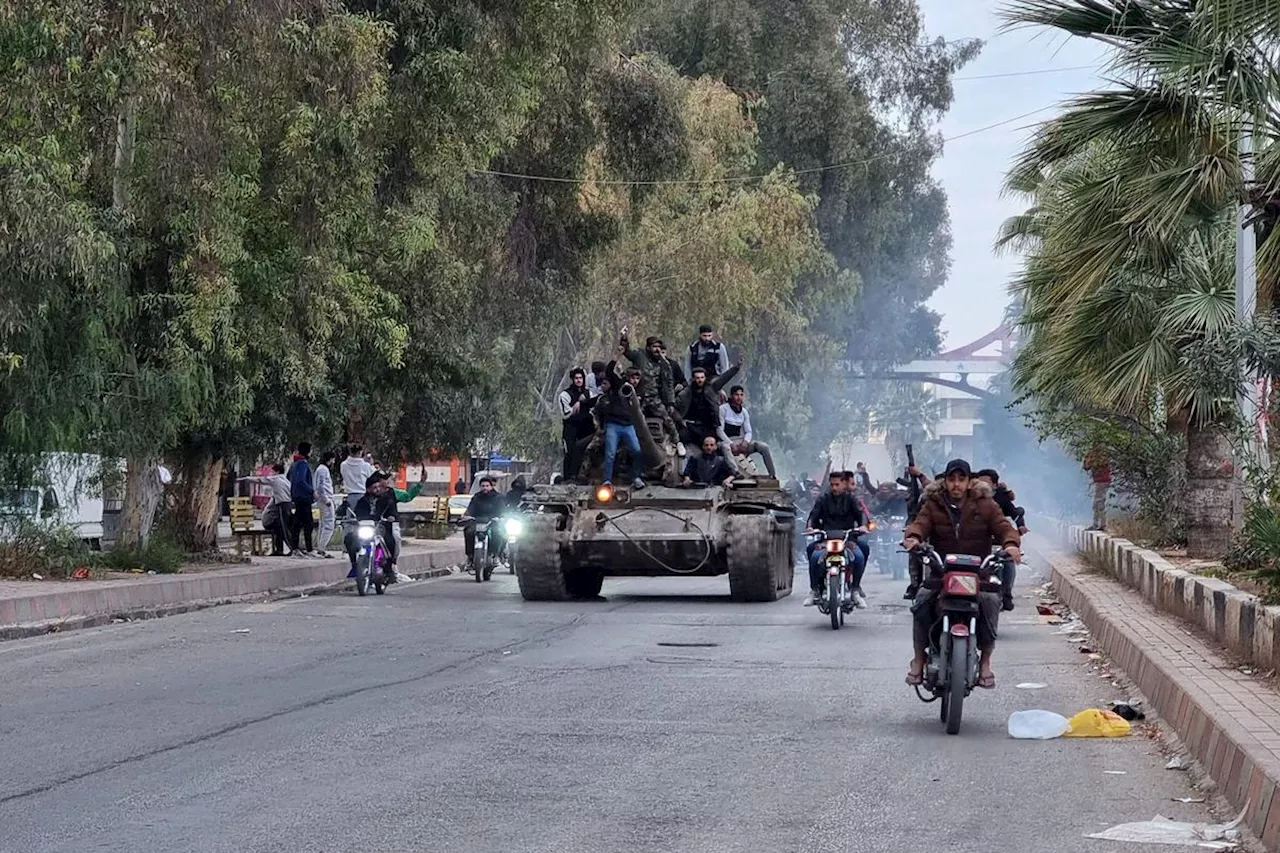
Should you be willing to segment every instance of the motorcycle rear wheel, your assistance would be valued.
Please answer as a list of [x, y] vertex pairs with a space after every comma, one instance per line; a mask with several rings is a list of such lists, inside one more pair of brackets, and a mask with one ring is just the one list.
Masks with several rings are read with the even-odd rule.
[[945, 717], [944, 721], [947, 734], [954, 735], [959, 733], [961, 726], [964, 701], [967, 688], [968, 667], [970, 638], [957, 638], [953, 637], [948, 639], [951, 645], [949, 660], [949, 677], [944, 700]]

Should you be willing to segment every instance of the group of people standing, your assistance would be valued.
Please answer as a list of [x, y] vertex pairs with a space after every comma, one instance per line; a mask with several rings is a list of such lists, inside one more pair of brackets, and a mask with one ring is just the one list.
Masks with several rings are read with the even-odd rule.
[[[304, 441], [299, 443], [288, 464], [277, 462], [272, 465], [272, 474], [242, 477], [237, 481], [267, 486], [272, 494], [262, 516], [263, 528], [272, 534], [272, 556], [310, 556], [331, 557], [327, 549], [336, 527], [338, 498], [332, 471], [339, 457], [338, 451], [324, 451], [318, 464], [312, 464], [312, 443]], [[353, 444], [348, 447], [338, 470], [345, 500], [352, 507], [366, 493], [368, 480], [377, 473], [374, 463], [364, 454], [362, 445]], [[318, 522], [318, 533], [312, 538]]]
[[[745, 404], [745, 387], [737, 385], [724, 389], [745, 363], [741, 358], [731, 367], [727, 348], [710, 325], [702, 325], [682, 364], [669, 356], [664, 342], [654, 335], [648, 338], [643, 349], [632, 346], [625, 328], [619, 338], [619, 352], [631, 365], [624, 372], [616, 362], [593, 362], [590, 376], [581, 367], [570, 370], [569, 385], [559, 394], [564, 444], [563, 476], [566, 481], [586, 481], [587, 459], [595, 444], [603, 448], [603, 483], [611, 486], [618, 449], [623, 446], [635, 461], [640, 459], [641, 447], [626, 396], [635, 393], [643, 416], [660, 420], [681, 457], [691, 455], [686, 446], [696, 449], [694, 454], [720, 455], [725, 465], [711, 465], [706, 472], [691, 458], [683, 469], [686, 480], [692, 482], [696, 474], [707, 473], [724, 482], [739, 472], [734, 454], [759, 453], [771, 477], [777, 477], [768, 444], [755, 440]], [[633, 470], [633, 487], [644, 487], [638, 470]]]

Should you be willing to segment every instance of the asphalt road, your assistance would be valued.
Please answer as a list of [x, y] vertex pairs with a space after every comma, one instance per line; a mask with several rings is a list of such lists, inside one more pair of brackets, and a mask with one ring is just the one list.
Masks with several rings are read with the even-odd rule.
[[[1086, 670], [1084, 655], [1035, 618], [1026, 599], [1003, 622], [996, 664], [1000, 688], [971, 698], [960, 737], [943, 734], [935, 706], [920, 704], [902, 681], [909, 655], [909, 619], [898, 582], [870, 577], [871, 609], [837, 632], [797, 594], [771, 605], [733, 605], [724, 580], [607, 580], [604, 602], [552, 605], [521, 602], [513, 578], [502, 574], [484, 586], [459, 576], [398, 587], [382, 598], [343, 595], [234, 607], [0, 645], [0, 849], [6, 853], [58, 851], [307, 851], [476, 851], [723, 853], [943, 850], [1131, 853], [1149, 848], [1085, 840], [1083, 834], [1160, 813], [1178, 820], [1207, 820], [1206, 807], [1172, 801], [1191, 794], [1185, 774], [1163, 769], [1165, 760], [1147, 738], [1029, 742], [1009, 740], [1004, 727], [1012, 710], [1041, 707], [1069, 714], [1120, 694]], [[1014, 689], [1025, 681], [1046, 682], [1044, 691]]]

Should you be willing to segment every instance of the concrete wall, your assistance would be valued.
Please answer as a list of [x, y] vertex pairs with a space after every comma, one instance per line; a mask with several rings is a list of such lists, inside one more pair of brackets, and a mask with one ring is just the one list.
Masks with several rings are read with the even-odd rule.
[[1223, 580], [1202, 577], [1177, 568], [1159, 555], [1125, 540], [1075, 525], [1068, 526], [1041, 519], [1034, 526], [1039, 531], [1052, 530], [1061, 544], [1080, 553], [1091, 563], [1122, 583], [1139, 592], [1159, 611], [1177, 616], [1209, 636], [1240, 660], [1251, 664], [1262, 672], [1280, 669], [1280, 645], [1276, 641], [1277, 627], [1280, 623], [1280, 607], [1265, 605], [1257, 596], [1244, 592]]

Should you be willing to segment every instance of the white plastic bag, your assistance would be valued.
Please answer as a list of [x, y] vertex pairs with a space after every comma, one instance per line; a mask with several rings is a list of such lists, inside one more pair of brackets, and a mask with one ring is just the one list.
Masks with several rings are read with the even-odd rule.
[[1173, 821], [1158, 815], [1149, 821], [1117, 825], [1103, 832], [1086, 835], [1086, 838], [1130, 843], [1198, 847], [1204, 849], [1231, 850], [1238, 846], [1240, 834], [1237, 828], [1243, 820], [1243, 812], [1233, 821], [1226, 824], [1193, 824]]
[[1044, 740], [1058, 738], [1071, 729], [1067, 718], [1052, 712], [1041, 710], [1018, 711], [1011, 715], [1008, 724], [1008, 733], [1014, 739], [1040, 739]]

